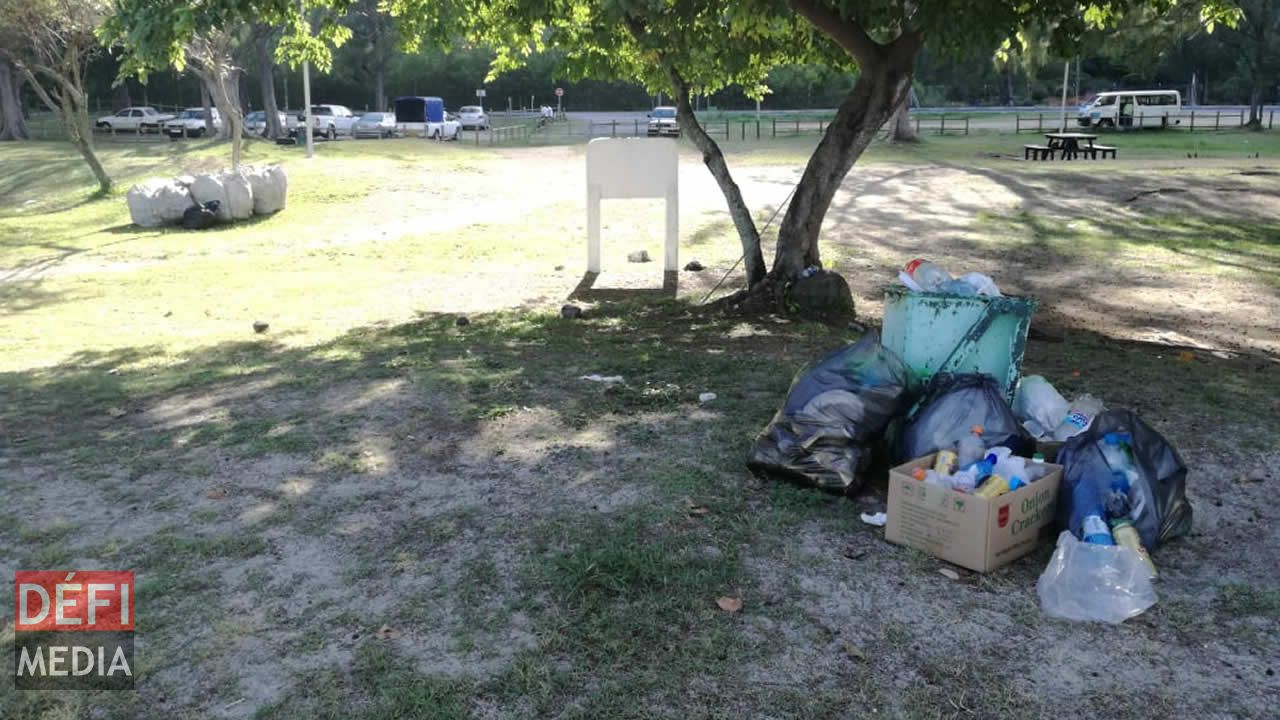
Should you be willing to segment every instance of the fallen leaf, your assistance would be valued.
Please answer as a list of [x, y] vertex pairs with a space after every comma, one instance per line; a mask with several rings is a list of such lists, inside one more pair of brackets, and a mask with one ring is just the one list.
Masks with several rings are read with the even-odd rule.
[[1178, 352], [1178, 359], [1183, 362], [1194, 362], [1196, 359], [1196, 354], [1192, 351], [1187, 351], [1186, 350]]
[[850, 642], [845, 642], [843, 648], [846, 655], [852, 659], [860, 661], [867, 661], [867, 656], [863, 651], [855, 645]]
[[107, 413], [111, 418], [115, 419], [119, 419], [127, 414], [127, 410], [119, 407], [111, 407], [107, 409]]
[[696, 503], [690, 499], [686, 499], [686, 507], [689, 515], [694, 516], [702, 516], [706, 515], [711, 511], [707, 507]]
[[715, 601], [720, 609], [728, 613], [737, 613], [743, 608], [743, 601], [739, 598], [726, 596], [722, 596]]
[[849, 546], [844, 549], [843, 556], [852, 560], [857, 560], [862, 558], [867, 555], [868, 551], [866, 548], [860, 548]]
[[384, 624], [376, 633], [377, 637], [384, 640], [392, 640], [398, 638], [401, 632], [389, 626]]
[[205, 495], [208, 499], [217, 500], [224, 499], [227, 495], [227, 490], [224, 488], [214, 488], [206, 491]]
[[938, 573], [951, 580], [956, 581], [960, 580], [960, 575], [956, 571], [949, 568], [939, 568]]

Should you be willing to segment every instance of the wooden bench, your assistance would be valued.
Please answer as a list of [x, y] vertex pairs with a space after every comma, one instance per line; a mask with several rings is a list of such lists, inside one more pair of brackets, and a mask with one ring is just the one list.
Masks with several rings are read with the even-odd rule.
[[1094, 145], [1090, 148], [1091, 152], [1091, 159], [1097, 159], [1100, 155], [1104, 160], [1109, 156], [1114, 159], [1117, 158], [1117, 148], [1112, 146], [1098, 145]]
[[1029, 145], [1024, 145], [1024, 160], [1038, 160], [1053, 159], [1055, 154], [1055, 149], [1044, 145]]

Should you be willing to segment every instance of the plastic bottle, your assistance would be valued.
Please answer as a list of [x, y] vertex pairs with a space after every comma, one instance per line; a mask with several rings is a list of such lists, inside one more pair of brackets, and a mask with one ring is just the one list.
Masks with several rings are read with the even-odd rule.
[[991, 474], [974, 493], [977, 496], [983, 497], [987, 499], [992, 499], [1006, 493], [1010, 492], [1011, 488], [1009, 480], [1003, 476], [996, 474]]
[[984, 429], [979, 425], [975, 425], [970, 429], [970, 434], [962, 438], [957, 444], [957, 461], [958, 467], [964, 468], [983, 458], [986, 452], [986, 448], [981, 436]]
[[976, 480], [980, 482], [990, 476], [994, 471], [996, 464], [994, 457], [989, 456], [970, 465], [967, 469], [973, 471]]
[[1082, 432], [1089, 427], [1095, 417], [1105, 409], [1102, 402], [1087, 394], [1076, 398], [1070, 405], [1066, 415], [1054, 431], [1054, 440], [1064, 441]]
[[993, 471], [993, 475], [998, 475], [1007, 479], [1010, 492], [1026, 484], [1026, 462], [1025, 458], [1011, 455], [1000, 460]]
[[1087, 543], [1102, 545], [1116, 545], [1111, 532], [1099, 513], [1095, 513], [1084, 516], [1082, 524], [1082, 540]]
[[1042, 375], [1025, 376], [1020, 381], [1014, 398], [1013, 409], [1016, 417], [1023, 422], [1023, 426], [1034, 436], [1038, 438], [1046, 437], [1056, 429], [1068, 412], [1069, 404], [1062, 396]]
[[1129, 548], [1135, 551], [1142, 560], [1149, 573], [1150, 577], [1154, 578], [1158, 576], [1158, 571], [1145, 548], [1141, 543], [1140, 536], [1130, 520], [1125, 518], [1111, 520], [1111, 528], [1115, 544]]
[[955, 451], [943, 449], [938, 451], [933, 468], [933, 470], [943, 475], [949, 475], [954, 472], [957, 466], [958, 456]]
[[1133, 484], [1138, 478], [1137, 470], [1130, 453], [1131, 436], [1127, 433], [1113, 432], [1106, 434], [1101, 442], [1097, 443], [1099, 449], [1108, 465], [1113, 472], [1123, 474], [1129, 483]]
[[974, 470], [970, 468], [956, 472], [950, 479], [951, 486], [954, 490], [965, 493], [972, 493], [977, 485], [978, 479]]
[[942, 292], [945, 284], [954, 280], [952, 276], [941, 267], [933, 263], [918, 258], [911, 261], [905, 266], [904, 271], [910, 277], [926, 292]]
[[1028, 483], [1033, 482], [1047, 475], [1050, 470], [1045, 463], [1043, 454], [1039, 453], [1034, 453], [1031, 463], [1027, 466], [1025, 471], [1026, 475], [1025, 479]]

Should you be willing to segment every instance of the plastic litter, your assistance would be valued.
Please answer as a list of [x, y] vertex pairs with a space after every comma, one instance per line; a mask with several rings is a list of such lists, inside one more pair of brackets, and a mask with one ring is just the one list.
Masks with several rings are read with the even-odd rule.
[[[1111, 516], [1123, 509], [1115, 507], [1116, 500], [1127, 500], [1128, 516], [1147, 551], [1154, 551], [1162, 543], [1189, 532], [1192, 525], [1192, 507], [1185, 495], [1187, 467], [1169, 442], [1130, 410], [1111, 410], [1098, 416], [1088, 430], [1067, 441], [1059, 452], [1058, 461], [1064, 468], [1058, 506], [1058, 522], [1079, 536], [1088, 509], [1101, 507]], [[1113, 468], [1107, 463], [1106, 436], [1110, 433], [1127, 434], [1129, 463], [1123, 468]], [[1118, 471], [1129, 479], [1128, 488], [1114, 487]], [[1121, 493], [1123, 498], [1113, 498], [1114, 493]]]
[[1078, 397], [1071, 403], [1066, 414], [1054, 431], [1053, 436], [1055, 440], [1064, 441], [1085, 431], [1090, 425], [1098, 414], [1105, 411], [1104, 403], [1090, 395], [1086, 394]]
[[705, 403], [713, 401], [717, 399], [717, 394], [713, 392], [704, 392], [699, 394], [698, 399], [700, 403]]
[[799, 375], [792, 385], [782, 406], [756, 440], [748, 459], [748, 468], [760, 475], [771, 475], [833, 490], [848, 490], [861, 483], [861, 475], [868, 467], [873, 450], [880, 440], [890, 420], [901, 415], [909, 401], [910, 373], [900, 358], [880, 344], [878, 333], [868, 332], [856, 343], [835, 351]]
[[616, 384], [625, 382], [623, 376], [604, 376], [597, 374], [586, 375], [580, 376], [580, 380], [610, 384]]
[[1069, 405], [1067, 401], [1042, 375], [1024, 376], [1018, 385], [1013, 404], [1014, 413], [1031, 435], [1037, 438], [1047, 438], [1056, 429], [1068, 412]]
[[873, 514], [861, 513], [860, 518], [865, 524], [882, 527], [887, 523], [887, 515], [883, 512], [878, 512]]
[[[1010, 408], [994, 379], [988, 375], [974, 374], [938, 374], [931, 379], [922, 399], [907, 420], [903, 429], [898, 459], [907, 460], [927, 455], [942, 449], [955, 449], [960, 441], [970, 435], [975, 425], [982, 428], [981, 439], [986, 448], [1005, 446], [1015, 454], [1029, 454], [1032, 442]], [[960, 466], [966, 466], [962, 456]]]
[[915, 292], [927, 292], [968, 296], [979, 295], [1001, 297], [1001, 292], [992, 278], [984, 274], [973, 272], [967, 273], [959, 278], [953, 278], [950, 273], [937, 264], [917, 258], [909, 262], [899, 274], [899, 280], [906, 287]]
[[1077, 621], [1095, 621], [1116, 624], [1142, 613], [1158, 601], [1146, 567], [1139, 555], [1128, 547], [1113, 545], [1099, 545], [1082, 542], [1065, 530], [1059, 535], [1055, 551], [1036, 586], [1042, 610], [1048, 616]]

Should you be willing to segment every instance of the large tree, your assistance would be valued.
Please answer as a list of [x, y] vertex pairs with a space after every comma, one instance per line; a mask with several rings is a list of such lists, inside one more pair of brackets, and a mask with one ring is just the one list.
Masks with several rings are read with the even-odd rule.
[[1227, 34], [1228, 41], [1237, 48], [1245, 65], [1251, 83], [1250, 98], [1250, 126], [1261, 128], [1263, 120], [1263, 109], [1268, 89], [1274, 88], [1274, 84], [1270, 82], [1280, 70], [1280, 0], [1238, 0], [1234, 3], [1236, 12], [1229, 15], [1231, 21]]
[[90, 59], [102, 49], [95, 35], [107, 14], [105, 0], [0, 0], [0, 55], [13, 66], [39, 99], [61, 122], [68, 140], [76, 147], [93, 173], [102, 192], [109, 192], [113, 183], [96, 154], [89, 112], [89, 100], [84, 83], [85, 72]]
[[29, 136], [24, 112], [21, 102], [20, 92], [25, 80], [10, 60], [0, 55], [0, 141], [26, 140]]
[[265, 118], [264, 133], [265, 137], [272, 139], [283, 137], [285, 130], [280, 121], [279, 108], [275, 92], [275, 62], [274, 49], [277, 33], [273, 27], [260, 22], [253, 28], [253, 43]]

